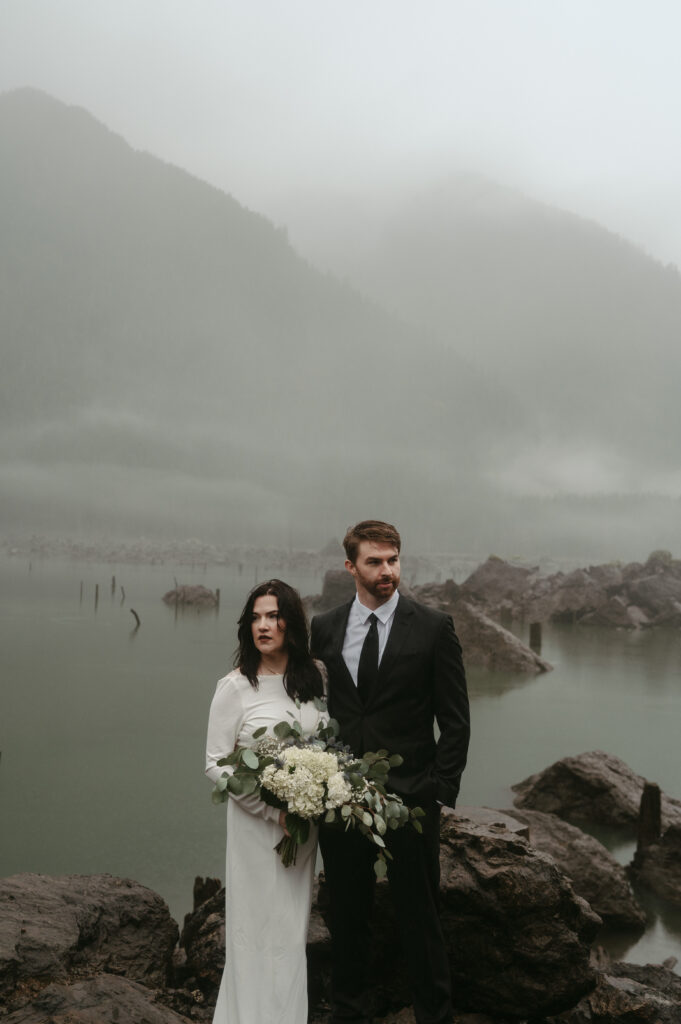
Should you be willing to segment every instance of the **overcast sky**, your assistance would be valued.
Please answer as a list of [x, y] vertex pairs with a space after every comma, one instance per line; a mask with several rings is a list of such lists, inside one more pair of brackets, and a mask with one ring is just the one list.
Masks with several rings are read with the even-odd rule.
[[676, 0], [391, 0], [269, 0], [0, 0], [0, 91], [30, 85], [85, 108], [134, 145], [179, 165], [231, 192], [241, 203], [263, 212], [280, 211], [286, 193], [327, 188], [339, 190], [423, 183], [457, 170], [478, 171], [536, 197], [597, 220], [640, 245], [656, 258], [681, 264], [681, 122], [681, 4]]

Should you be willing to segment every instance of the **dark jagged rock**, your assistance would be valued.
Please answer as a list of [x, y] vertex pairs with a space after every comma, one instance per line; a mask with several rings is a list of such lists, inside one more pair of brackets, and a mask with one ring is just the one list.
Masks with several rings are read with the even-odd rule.
[[572, 889], [550, 859], [532, 849], [526, 841], [501, 826], [480, 827], [449, 812], [442, 815], [442, 921], [449, 947], [454, 984], [460, 1009], [523, 1017], [537, 1017], [569, 1007], [594, 986], [595, 978], [589, 959], [589, 947], [600, 925], [600, 919]]
[[63, 982], [104, 972], [122, 975], [151, 987], [164, 987], [169, 977], [178, 929], [161, 897], [136, 882], [105, 875], [55, 877], [21, 873], [0, 881], [0, 998], [11, 1008], [18, 990], [25, 985], [37, 987], [54, 981]]
[[469, 576], [461, 586], [461, 595], [464, 599], [482, 603], [491, 608], [500, 608], [509, 604], [514, 607], [520, 594], [527, 590], [529, 582], [538, 574], [538, 568], [530, 569], [512, 564], [496, 556], [492, 555]]
[[489, 670], [534, 674], [550, 671], [552, 666], [516, 636], [467, 602], [459, 601], [452, 608], [456, 631], [461, 642], [466, 664], [485, 668]]
[[218, 603], [218, 598], [216, 593], [207, 588], [202, 585], [180, 585], [175, 588], [164, 595], [162, 600], [168, 605], [181, 607], [186, 606], [201, 608], [216, 607]]
[[505, 811], [529, 827], [528, 841], [532, 847], [552, 857], [561, 871], [569, 877], [576, 893], [585, 899], [606, 924], [616, 927], [644, 930], [646, 914], [637, 902], [625, 870], [599, 841], [553, 814], [529, 810]]
[[321, 595], [307, 598], [306, 602], [315, 614], [329, 610], [351, 600], [354, 596], [356, 591], [354, 579], [346, 569], [330, 569], [325, 572]]
[[[516, 796], [513, 803], [518, 807], [553, 813], [572, 823], [592, 822], [620, 827], [631, 832], [635, 831], [638, 821], [641, 797], [646, 780], [632, 771], [621, 759], [600, 750], [562, 759], [540, 772], [512, 786]], [[665, 826], [675, 822], [681, 823], [681, 801], [662, 795], [662, 819]]]
[[547, 1024], [678, 1024], [681, 1020], [681, 978], [665, 967], [649, 965], [643, 966], [624, 963], [613, 963], [599, 977], [597, 986], [572, 1009], [555, 1017], [550, 1018]]
[[674, 560], [668, 552], [653, 552], [645, 564], [634, 563], [624, 566], [605, 564], [575, 570], [567, 574], [560, 572], [548, 576], [540, 574], [538, 569], [518, 566], [493, 556], [475, 570], [461, 586], [461, 597], [495, 618], [509, 617], [534, 621], [550, 621], [587, 624], [632, 629], [644, 626], [681, 625], [681, 562]]
[[639, 882], [660, 896], [676, 904], [681, 906], [681, 821], [669, 826], [658, 840], [643, 847], [639, 845], [631, 869], [632, 876]]
[[223, 887], [193, 909], [193, 913], [186, 915], [183, 929], [180, 938], [180, 947], [185, 951], [185, 959], [179, 976], [185, 988], [201, 990], [207, 1003], [211, 1005], [215, 1003], [225, 963], [225, 891]]
[[622, 596], [616, 595], [609, 598], [598, 610], [585, 613], [579, 620], [580, 625], [610, 626], [610, 627], [631, 629], [651, 624], [644, 610], [633, 604], [629, 604]]
[[93, 978], [77, 982], [71, 985], [51, 984], [42, 989], [32, 1000], [2, 1020], [7, 1024], [94, 1024], [187, 1024], [189, 1018], [176, 1012], [158, 1000], [158, 994], [142, 985], [110, 974], [103, 974]]
[[[601, 922], [584, 901], [578, 897], [551, 859], [533, 850], [527, 842], [502, 824], [480, 824], [445, 811], [441, 828], [441, 915], [450, 957], [457, 1012], [489, 1013], [496, 1019], [537, 1017], [569, 1007], [593, 987], [597, 978], [589, 960], [589, 946]], [[397, 929], [387, 883], [378, 883], [373, 923], [375, 961], [372, 965], [372, 990], [376, 999], [375, 1014], [379, 1016], [396, 1011], [410, 1003]], [[313, 919], [323, 912], [323, 889], [318, 904], [313, 910]], [[323, 931], [319, 942], [329, 943]], [[313, 957], [318, 958], [321, 952], [314, 948]]]
[[413, 588], [412, 594], [415, 600], [447, 612], [452, 615], [457, 633], [462, 645], [465, 663], [470, 666], [482, 667], [491, 670], [534, 674], [551, 670], [552, 666], [511, 632], [490, 618], [480, 609], [469, 602], [461, 599], [462, 589], [449, 580], [442, 584], [427, 584]]

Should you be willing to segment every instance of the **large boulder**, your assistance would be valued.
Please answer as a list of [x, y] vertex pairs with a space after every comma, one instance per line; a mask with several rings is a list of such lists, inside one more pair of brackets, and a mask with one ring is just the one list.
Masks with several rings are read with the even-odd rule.
[[631, 870], [632, 875], [636, 880], [662, 897], [681, 906], [681, 823], [676, 822], [669, 827], [657, 841], [637, 850]]
[[535, 675], [552, 669], [551, 664], [522, 642], [517, 636], [494, 621], [482, 612], [467, 602], [458, 601], [452, 609], [456, 630], [462, 645], [465, 663], [490, 670], [531, 674]]
[[628, 592], [631, 602], [642, 607], [651, 618], [662, 615], [666, 613], [678, 611], [678, 605], [681, 601], [681, 578], [670, 572], [657, 572], [657, 573], [637, 579], [629, 583]]
[[[634, 832], [638, 821], [641, 797], [646, 780], [632, 771], [627, 764], [616, 756], [600, 751], [594, 751], [562, 759], [540, 772], [511, 787], [517, 795], [514, 801], [516, 807], [537, 810], [555, 814], [571, 823], [590, 822], [618, 827]], [[664, 828], [673, 822], [681, 822], [681, 801], [662, 795], [662, 819]]]
[[547, 607], [543, 617], [549, 617], [552, 621], [565, 622], [571, 622], [578, 621], [583, 615], [597, 610], [607, 603], [609, 596], [601, 581], [585, 570], [579, 569], [564, 577], [547, 600]]
[[173, 950], [177, 941], [178, 929], [161, 897], [136, 882], [107, 875], [77, 875], [56, 877], [32, 874], [19, 874], [0, 880], [0, 1000], [12, 1010], [26, 1001], [25, 992], [36, 991], [52, 982], [65, 983], [104, 972], [122, 976], [150, 987], [164, 987], [170, 977]]
[[441, 584], [429, 584], [416, 587], [412, 591], [415, 599], [452, 615], [456, 631], [462, 645], [464, 660], [467, 666], [483, 667], [489, 670], [531, 674], [535, 674], [551, 670], [552, 666], [511, 632], [489, 617], [482, 610], [461, 597], [461, 591], [452, 580]]
[[464, 599], [484, 605], [487, 609], [496, 611], [516, 608], [519, 599], [523, 596], [538, 570], [512, 564], [496, 556], [492, 555], [469, 576], [461, 586], [461, 595]]
[[188, 1024], [189, 1018], [176, 1012], [159, 1001], [157, 993], [135, 982], [108, 974], [104, 974], [69, 985], [52, 983], [44, 988], [28, 1003], [3, 1018], [3, 1024], [84, 1024]]
[[514, 809], [503, 813], [515, 817], [529, 828], [528, 841], [532, 847], [552, 857], [560, 870], [570, 878], [575, 892], [586, 900], [606, 925], [643, 931], [646, 920], [645, 912], [637, 902], [626, 871], [599, 841], [555, 815], [539, 811]]
[[528, 842], [501, 825], [482, 826], [457, 816], [455, 812], [443, 813], [441, 833], [442, 921], [449, 949], [457, 1005], [464, 1009], [525, 1018], [555, 1013], [571, 1006], [596, 983], [590, 960], [590, 945], [602, 921], [575, 892], [551, 859], [533, 849]]
[[306, 598], [306, 603], [314, 614], [323, 612], [349, 602], [355, 597], [356, 589], [353, 576], [346, 569], [328, 569], [324, 576], [321, 595]]
[[[596, 976], [590, 961], [590, 944], [602, 921], [575, 892], [551, 859], [536, 851], [514, 830], [508, 830], [502, 822], [480, 823], [445, 810], [441, 826], [441, 917], [450, 959], [457, 1012], [487, 1013], [496, 1018], [538, 1017], [570, 1007], [594, 987]], [[409, 1004], [410, 1000], [396, 923], [387, 883], [377, 884], [373, 923], [372, 991], [375, 998], [374, 1014], [381, 1016]], [[324, 888], [312, 915], [313, 924], [324, 911]], [[325, 950], [307, 946], [313, 962], [320, 962]], [[315, 928], [317, 944], [328, 945], [325, 931]]]
[[651, 624], [647, 614], [638, 606], [630, 603], [623, 597], [619, 595], [612, 595], [601, 607], [594, 611], [588, 612], [579, 619], [579, 625], [609, 626], [617, 628], [634, 629]]
[[597, 986], [572, 1009], [548, 1020], [547, 1024], [678, 1024], [681, 1020], [681, 977], [662, 966], [616, 963], [611, 965], [599, 977]]

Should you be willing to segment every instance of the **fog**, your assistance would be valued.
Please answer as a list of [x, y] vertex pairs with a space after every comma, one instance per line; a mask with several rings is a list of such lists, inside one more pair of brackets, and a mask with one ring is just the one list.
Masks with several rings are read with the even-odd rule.
[[421, 548], [641, 559], [654, 547], [678, 548], [681, 284], [681, 73], [676, 53], [681, 11], [673, 2], [446, 2], [256, 3], [4, 0], [0, 8], [0, 94], [30, 86], [60, 101], [52, 107], [12, 98], [0, 126], [5, 374], [0, 452], [1, 531], [194, 535], [246, 543], [319, 546], [355, 519], [376, 514], [396, 521]]

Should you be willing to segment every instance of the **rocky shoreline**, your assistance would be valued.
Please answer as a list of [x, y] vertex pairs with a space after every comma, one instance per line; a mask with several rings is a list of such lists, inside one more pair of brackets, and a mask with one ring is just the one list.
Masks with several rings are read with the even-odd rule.
[[[681, 979], [673, 970], [674, 963], [643, 966], [610, 961], [597, 942], [603, 922], [635, 935], [645, 928], [645, 915], [636, 897], [636, 886], [647, 886], [667, 900], [681, 895], [681, 801], [659, 794], [659, 822], [647, 809], [643, 832], [636, 807], [650, 802], [651, 785], [610, 754], [592, 752], [560, 761], [514, 787], [516, 808], [462, 808], [444, 813], [441, 828], [441, 878], [442, 914], [456, 996], [457, 1024], [679, 1024], [681, 1020]], [[0, 880], [0, 1018], [8, 1024], [174, 1024], [210, 1021], [224, 961], [224, 892], [218, 879], [196, 879], [193, 911], [185, 917], [181, 932], [161, 897], [133, 881], [105, 875], [56, 877], [26, 874]], [[373, 996], [375, 1018], [389, 1024], [413, 1022], [386, 883], [378, 883], [374, 929]], [[328, 1021], [330, 954], [323, 875], [315, 892], [308, 937], [310, 1020], [318, 1024]], [[605, 848], [567, 819], [613, 821], [629, 832], [639, 830], [639, 848], [628, 870], [617, 864]], [[550, 792], [553, 808], [544, 809]]]

